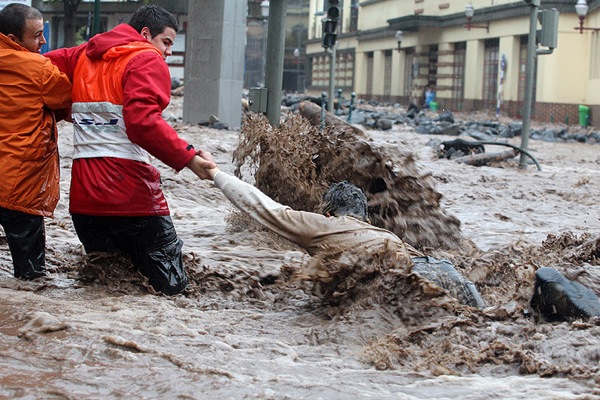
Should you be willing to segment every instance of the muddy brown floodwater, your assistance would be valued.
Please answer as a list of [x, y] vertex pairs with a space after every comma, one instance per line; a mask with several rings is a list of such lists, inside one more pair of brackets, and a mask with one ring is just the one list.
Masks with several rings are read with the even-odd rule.
[[[411, 399], [480, 399], [484, 398], [573, 399], [600, 399], [600, 324], [598, 320], [546, 323], [527, 313], [535, 269], [549, 265], [600, 293], [600, 145], [530, 141], [529, 148], [543, 168], [520, 170], [513, 161], [484, 167], [472, 167], [449, 160], [438, 160], [428, 142], [433, 138], [397, 124], [391, 131], [367, 131], [367, 143], [388, 153], [397, 164], [410, 152], [418, 171], [440, 195], [439, 207], [445, 221], [459, 221], [460, 234], [475, 245], [476, 249], [426, 248], [432, 255], [449, 259], [478, 286], [489, 308], [479, 310], [457, 306], [445, 297], [424, 297], [409, 287], [387, 296], [363, 291], [357, 305], [335, 310], [285, 278], [309, 259], [302, 250], [254, 225], [235, 211], [211, 182], [198, 180], [189, 170], [177, 174], [157, 161], [176, 228], [182, 240], [191, 283], [188, 293], [170, 298], [152, 294], [142, 278], [122, 258], [97, 255], [85, 257], [67, 211], [72, 150], [70, 125], [61, 123], [59, 140], [61, 152], [61, 197], [54, 220], [47, 220], [47, 262], [50, 278], [40, 283], [14, 280], [6, 239], [0, 232], [0, 398], [84, 399], [112, 398]], [[211, 151], [224, 171], [234, 173], [233, 154], [241, 134], [172, 122], [181, 135], [196, 146]], [[174, 98], [166, 115], [180, 115], [182, 98]]]

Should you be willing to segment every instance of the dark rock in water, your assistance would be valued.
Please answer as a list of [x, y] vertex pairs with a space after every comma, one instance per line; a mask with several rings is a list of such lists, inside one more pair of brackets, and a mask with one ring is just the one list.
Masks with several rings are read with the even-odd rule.
[[365, 124], [367, 120], [367, 116], [364, 112], [360, 111], [356, 111], [352, 113], [349, 123], [354, 124], [363, 125]]
[[586, 134], [582, 133], [575, 133], [577, 134], [568, 135], [568, 139], [576, 142], [583, 143], [587, 143], [588, 139], [588, 137]]
[[418, 109], [409, 109], [406, 115], [408, 118], [413, 119], [417, 116], [418, 112], [419, 112]]
[[482, 132], [478, 131], [469, 131], [465, 134], [477, 140], [484, 141], [492, 141], [495, 139], [494, 136], [487, 133]]
[[440, 122], [445, 122], [454, 123], [455, 121], [453, 114], [449, 111], [445, 111], [441, 113], [436, 120]]
[[561, 273], [554, 269], [546, 267], [542, 267], [536, 271], [535, 275], [536, 279], [534, 293], [530, 303], [532, 309], [548, 321], [560, 321], [600, 316], [600, 300], [596, 294], [590, 289], [579, 283], [568, 280]]
[[511, 129], [513, 132], [515, 136], [520, 136], [522, 133], [523, 122], [513, 122], [508, 125]]
[[432, 128], [431, 126], [424, 125], [420, 125], [415, 128], [415, 132], [419, 134], [431, 134]]
[[509, 126], [504, 126], [500, 128], [499, 131], [498, 135], [501, 137], [506, 138], [511, 138], [515, 137], [515, 133], [511, 127]]
[[407, 111], [409, 112], [413, 111], [417, 113], [420, 111], [419, 107], [413, 103], [411, 103], [408, 107]]
[[220, 122], [216, 122], [216, 123], [211, 125], [210, 127], [214, 129], [221, 130], [228, 130], [229, 128], [229, 127], [226, 123]]
[[180, 87], [181, 85], [181, 80], [178, 78], [173, 77], [171, 80], [171, 90], [174, 90]]
[[387, 118], [382, 118], [377, 120], [376, 125], [377, 129], [385, 131], [386, 130], [390, 130], [393, 126], [393, 121]]
[[456, 124], [447, 122], [440, 122], [439, 125], [438, 125], [434, 128], [433, 133], [436, 134], [451, 136], [458, 136], [461, 132], [461, 128], [460, 124]]
[[424, 145], [431, 148], [437, 151], [439, 150], [442, 144], [442, 140], [438, 139], [431, 139]]
[[497, 128], [500, 126], [500, 123], [496, 121], [492, 121], [488, 120], [489, 121], [485, 121], [481, 122], [481, 125], [486, 127]]
[[462, 276], [448, 260], [437, 260], [428, 256], [423, 257], [413, 257], [412, 260], [414, 264], [412, 268], [412, 272], [417, 274], [423, 278], [433, 282], [450, 293], [455, 298], [459, 300], [462, 304], [473, 307], [481, 308], [485, 308], [485, 303], [477, 289], [473, 283]]
[[406, 115], [407, 118], [414, 119], [419, 114], [420, 110], [418, 106], [417, 106], [413, 103], [411, 103], [408, 107]]
[[542, 129], [540, 137], [538, 139], [545, 141], [551, 142], [555, 142], [558, 141], [558, 133], [555, 129], [548, 128], [543, 130]]

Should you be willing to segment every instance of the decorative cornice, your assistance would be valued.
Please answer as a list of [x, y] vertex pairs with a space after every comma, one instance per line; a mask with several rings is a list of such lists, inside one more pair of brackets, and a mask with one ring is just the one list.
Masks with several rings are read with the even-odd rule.
[[[339, 35], [347, 38], [356, 37], [358, 41], [369, 40], [387, 39], [394, 36], [397, 30], [401, 30], [405, 32], [417, 32], [421, 28], [444, 28], [464, 25], [466, 21], [465, 13], [454, 13], [442, 16], [418, 15], [409, 15], [387, 20], [388, 26], [362, 31], [350, 32]], [[529, 16], [530, 6], [523, 1], [521, 2], [494, 6], [477, 9], [472, 21], [475, 24], [485, 22], [501, 20]], [[575, 13], [574, 0], [543, 0], [539, 10], [550, 9], [557, 9], [560, 13], [571, 14]], [[592, 11], [600, 8], [600, 0], [588, 0], [589, 11]], [[380, 0], [373, 0], [368, 2], [364, 2], [360, 4], [361, 8], [364, 4], [373, 4]], [[309, 40], [309, 43], [319, 41], [319, 39]]]

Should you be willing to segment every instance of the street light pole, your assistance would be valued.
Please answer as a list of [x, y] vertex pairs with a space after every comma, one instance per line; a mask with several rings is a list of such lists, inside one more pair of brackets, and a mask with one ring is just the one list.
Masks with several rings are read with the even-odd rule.
[[94, 5], [94, 10], [93, 23], [94, 21], [92, 36], [96, 35], [96, 34], [100, 33], [100, 0], [95, 0]]
[[285, 46], [286, 22], [287, 0], [278, 0], [270, 3], [269, 12], [269, 17], [266, 58], [267, 57], [265, 69], [265, 86], [268, 90], [267, 99], [267, 110], [266, 114], [271, 125], [279, 127], [280, 123], [282, 92], [283, 70], [283, 66]]
[[296, 92], [299, 93], [301, 92], [300, 87], [300, 67], [299, 62], [300, 56], [300, 52], [299, 48], [295, 48], [293, 51], [293, 56], [295, 57], [296, 69]]
[[268, 18], [269, 14], [270, 2], [271, 1], [265, 0], [260, 3], [262, 22], [262, 51], [261, 70], [261, 74], [259, 82], [259, 86], [265, 88], [266, 64], [267, 36]]
[[[528, 150], [528, 144], [532, 106], [535, 66], [536, 50], [536, 40], [537, 22], [538, 8], [542, 0], [524, 0], [531, 6], [530, 15], [530, 23], [527, 48], [526, 77], [526, 83], [524, 104], [523, 117], [523, 124], [521, 136], [521, 148], [526, 151]], [[526, 169], [527, 165], [527, 155], [521, 152], [519, 164], [519, 169]]]
[[329, 50], [330, 54], [329, 77], [329, 96], [328, 111], [333, 113], [334, 97], [335, 90], [336, 60], [336, 48], [335, 43]]

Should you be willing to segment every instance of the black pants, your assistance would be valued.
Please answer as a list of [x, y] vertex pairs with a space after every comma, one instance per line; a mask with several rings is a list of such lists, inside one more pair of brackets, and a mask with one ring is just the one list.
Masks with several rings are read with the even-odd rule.
[[45, 234], [44, 217], [7, 209], [0, 207], [0, 222], [5, 232], [14, 267], [14, 276], [18, 278], [27, 279], [32, 279], [46, 275], [45, 268]]
[[183, 242], [178, 238], [170, 216], [130, 217], [104, 217], [72, 214], [72, 218], [77, 235], [84, 246], [86, 252], [106, 252], [110, 253], [121, 252], [130, 258], [135, 267], [148, 278], [151, 285], [155, 290], [168, 295], [173, 295], [182, 292], [188, 284], [188, 280], [183, 263], [182, 250]]

